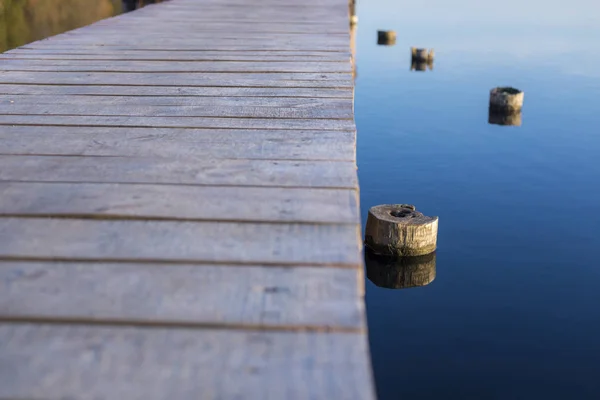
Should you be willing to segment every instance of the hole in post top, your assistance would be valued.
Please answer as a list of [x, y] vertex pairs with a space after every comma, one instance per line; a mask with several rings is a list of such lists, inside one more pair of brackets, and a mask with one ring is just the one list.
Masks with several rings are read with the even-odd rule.
[[410, 215], [413, 214], [413, 211], [409, 209], [400, 209], [396, 210], [390, 211], [390, 215], [397, 218], [402, 218]]
[[497, 92], [502, 93], [510, 94], [513, 95], [521, 93], [521, 91], [515, 88], [511, 87], [499, 87], [498, 89], [497, 87]]

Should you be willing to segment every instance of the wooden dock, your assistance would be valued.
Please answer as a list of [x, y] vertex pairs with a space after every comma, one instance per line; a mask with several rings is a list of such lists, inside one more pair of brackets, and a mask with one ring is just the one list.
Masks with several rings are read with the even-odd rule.
[[353, 112], [353, 87], [347, 0], [172, 0], [0, 54], [0, 399], [370, 399], [374, 397], [366, 330]]

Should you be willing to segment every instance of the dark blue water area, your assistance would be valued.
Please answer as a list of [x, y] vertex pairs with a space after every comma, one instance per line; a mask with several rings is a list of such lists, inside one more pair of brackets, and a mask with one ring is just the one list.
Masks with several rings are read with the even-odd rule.
[[[440, 0], [412, 3], [380, 0], [358, 3], [356, 117], [358, 129], [358, 161], [363, 222], [371, 205], [394, 203], [414, 203], [422, 213], [440, 216], [435, 280], [428, 285], [409, 289], [384, 289], [367, 281], [367, 311], [375, 376], [379, 399], [600, 399], [600, 2], [578, 0], [567, 2], [533, 0], [524, 5], [512, 0], [492, 5], [468, 0], [445, 2]], [[509, 84], [526, 92], [521, 126], [501, 126], [488, 123], [489, 89]], [[432, 71], [410, 71], [410, 46], [435, 47], [436, 56]], [[395, 46], [377, 46], [377, 29], [394, 29], [399, 37]]]

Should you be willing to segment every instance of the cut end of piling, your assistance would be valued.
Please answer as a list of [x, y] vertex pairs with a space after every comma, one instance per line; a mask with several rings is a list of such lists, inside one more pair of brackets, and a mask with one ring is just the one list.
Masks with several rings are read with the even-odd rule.
[[426, 255], [436, 250], [437, 241], [438, 217], [429, 217], [417, 211], [415, 206], [406, 204], [394, 204], [392, 205], [383, 205], [372, 207], [369, 211], [365, 235], [365, 245], [376, 254], [381, 255], [399, 257]]
[[491, 113], [502, 114], [508, 114], [519, 113], [522, 109], [524, 98], [524, 92], [513, 87], [506, 86], [504, 87], [497, 87], [490, 90], [490, 103], [489, 107]]

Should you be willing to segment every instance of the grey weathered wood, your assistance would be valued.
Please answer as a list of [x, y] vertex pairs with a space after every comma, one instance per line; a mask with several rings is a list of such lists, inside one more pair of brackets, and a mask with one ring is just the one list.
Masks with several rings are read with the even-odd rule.
[[331, 188], [357, 188], [357, 181], [354, 163], [350, 162], [313, 161], [212, 159], [203, 157], [171, 158], [140, 157], [46, 156], [20, 156], [0, 155], [0, 180], [15, 181], [133, 183], [241, 186], [265, 186]]
[[132, 101], [131, 97], [149, 97], [176, 96], [180, 98], [191, 97], [204, 97], [227, 96], [264, 98], [279, 97], [288, 97], [316, 99], [321, 98], [352, 99], [352, 88], [325, 89], [321, 88], [301, 88], [293, 87], [283, 88], [261, 87], [250, 88], [246, 87], [201, 87], [179, 86], [155, 86], [151, 85], [145, 86], [123, 85], [115, 86], [69, 85], [65, 86], [46, 84], [23, 85], [15, 84], [0, 84], [0, 95], [29, 95], [78, 96], [82, 95], [103, 96], [122, 96], [124, 101]]
[[[353, 84], [349, 74], [323, 73], [264, 73], [242, 74], [216, 73], [139, 73], [105, 72], [88, 73], [80, 72], [63, 72], [41, 71], [35, 73], [24, 71], [0, 71], [0, 83], [19, 84], [42, 84], [65, 85], [73, 84], [98, 85], [115, 85], [187, 86], [238, 87], [295, 87], [318, 88], [351, 88]], [[334, 77], [329, 75], [339, 75]]]
[[[144, 106], [169, 106], [222, 107], [271, 107], [299, 109], [304, 110], [328, 108], [333, 109], [352, 109], [352, 105], [346, 99], [324, 98], [272, 97], [211, 96], [149, 96], [132, 99], [126, 96], [112, 95], [108, 94], [102, 97], [87, 95], [72, 96], [68, 95], [47, 95], [41, 94], [33, 96], [0, 95], [0, 106], [25, 106], [32, 107], [49, 104], [60, 106], [70, 109], [74, 106], [133, 106], [137, 107]], [[10, 107], [5, 109], [10, 111]]]
[[174, 52], [165, 50], [149, 51], [131, 51], [127, 52], [121, 51], [108, 51], [100, 49], [96, 51], [77, 50], [77, 48], [72, 50], [57, 51], [47, 50], [27, 50], [11, 51], [0, 54], [0, 60], [80, 60], [95, 61], [104, 60], [113, 61], [117, 60], [124, 61], [158, 61], [217, 62], [243, 62], [266, 63], [274, 62], [287, 63], [307, 62], [311, 65], [319, 63], [347, 63], [351, 54], [327, 52], [276, 52], [272, 51], [260, 52], [204, 52], [200, 51]]
[[262, 118], [307, 119], [351, 119], [353, 115], [352, 104], [347, 104], [341, 106], [303, 107], [299, 108], [291, 107], [232, 106], [186, 105], [169, 106], [149, 105], [110, 105], [74, 104], [66, 106], [62, 104], [38, 104], [34, 111], [30, 105], [0, 103], [0, 115], [29, 115], [34, 120], [36, 115], [83, 115], [142, 117], [171, 117], [175, 118], [204, 117]]
[[[108, 45], [100, 43], [79, 43], [58, 41], [48, 42], [50, 41], [36, 42], [28, 45], [22, 48], [31, 49], [68, 49], [74, 47], [93, 49], [100, 47], [105, 47], [112, 50], [120, 49], [127, 50], [169, 50], [170, 47], [174, 51], [254, 51], [312, 51], [329, 52], [348, 53], [348, 47], [344, 45], [334, 45], [320, 44], [322, 42], [307, 41], [303, 42], [270, 44], [267, 40], [250, 44], [244, 44], [231, 40], [226, 43], [214, 44], [210, 39], [203, 42], [199, 41], [194, 44], [183, 41], [179, 38], [170, 42], [156, 43], [147, 43], [140, 39], [144, 43], [137, 46], [125, 43]], [[279, 33], [276, 31], [271, 34]], [[325, 32], [323, 36], [328, 35]], [[157, 27], [154, 29], [161, 29]]]
[[5, 217], [0, 219], [0, 259], [87, 260], [158, 262], [285, 264], [315, 264], [341, 266], [356, 268], [360, 265], [358, 225], [318, 225], [296, 224], [150, 221], [118, 220], [38, 219]]
[[355, 333], [299, 333], [264, 331], [212, 330], [56, 325], [9, 324], [0, 326], [0, 398], [144, 399], [149, 400], [201, 398], [206, 400], [227, 399], [317, 399], [328, 398], [358, 400], [373, 398], [370, 372], [364, 358], [368, 351], [365, 334]]
[[220, 265], [114, 264], [0, 262], [0, 319], [67, 319], [84, 321], [107, 321], [164, 324], [183, 324], [211, 326], [218, 324], [238, 326], [299, 328], [310, 327], [361, 331], [364, 325], [364, 306], [360, 298], [362, 294], [362, 271], [338, 268], [303, 267], [225, 266]]
[[172, 0], [49, 38], [0, 55], [0, 365], [0, 398], [180, 399], [374, 399], [366, 338], [353, 112], [353, 84], [347, 0], [262, 0], [259, 7], [247, 0]]
[[96, 218], [202, 220], [282, 222], [356, 224], [358, 216], [358, 200], [356, 190], [307, 189], [255, 187], [204, 187], [164, 185], [106, 184], [20, 182], [0, 182], [0, 216], [20, 215], [25, 216], [63, 216]]
[[[235, 73], [316, 73], [320, 74], [345, 73], [352, 71], [349, 62], [310, 62], [306, 61], [288, 62], [273, 61], [269, 62], [243, 62], [239, 61], [203, 62], [196, 61], [190, 62], [169, 60], [165, 61], [142, 60], [138, 61], [108, 60], [66, 60], [2, 59], [0, 63], [0, 71], [70, 71], [77, 72], [81, 71], [104, 72], [148, 72], [167, 73], [172, 72]], [[308, 75], [309, 78], [317, 78], [321, 75]]]
[[192, 128], [215, 129], [259, 129], [288, 130], [328, 130], [351, 131], [355, 130], [353, 121], [346, 119], [312, 119], [260, 118], [226, 118], [204, 117], [182, 117], [174, 118], [166, 116], [161, 117], [139, 116], [103, 116], [93, 115], [96, 109], [90, 108], [90, 115], [68, 115], [68, 109], [65, 110], [66, 115], [35, 114], [32, 110], [28, 114], [14, 115], [0, 114], [0, 125], [47, 125], [70, 126], [99, 126], [162, 128]]
[[241, 159], [312, 160], [353, 161], [355, 156], [355, 141], [354, 132], [334, 131], [243, 130], [179, 129], [106, 127], [89, 127], [84, 130], [77, 126], [3, 126], [0, 130], [0, 155], [65, 155], [158, 157], [163, 158], [198, 157]]
[[438, 222], [438, 217], [428, 217], [417, 211], [413, 205], [401, 204], [383, 205], [371, 207], [369, 211], [365, 232], [365, 244], [376, 254], [395, 257], [410, 257], [426, 255], [435, 251], [437, 242]]

